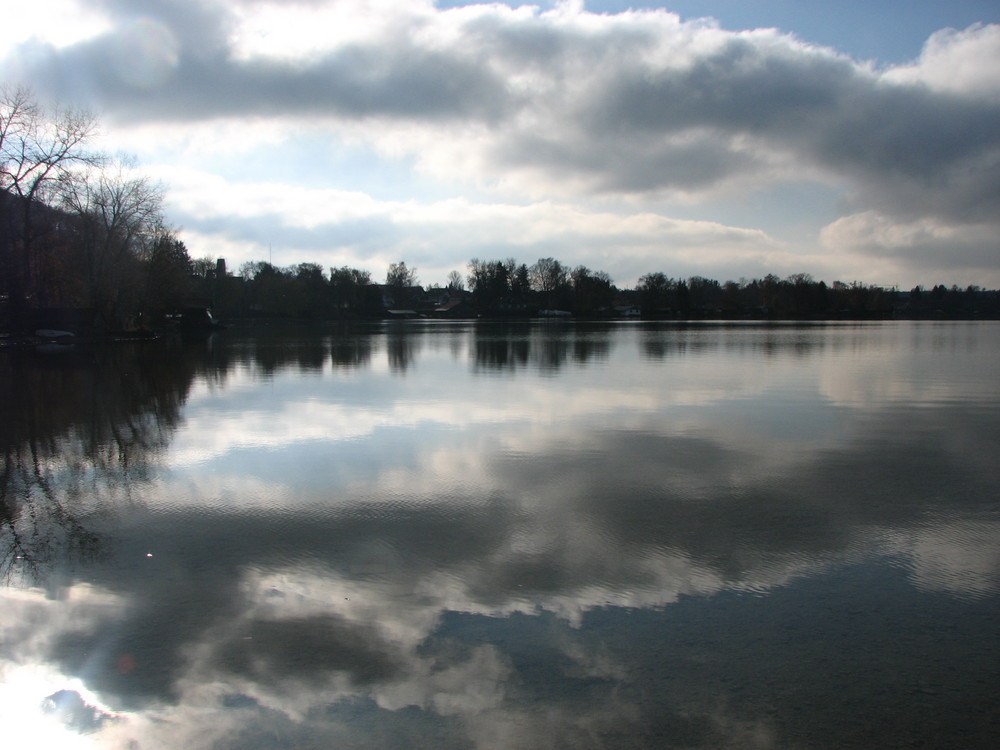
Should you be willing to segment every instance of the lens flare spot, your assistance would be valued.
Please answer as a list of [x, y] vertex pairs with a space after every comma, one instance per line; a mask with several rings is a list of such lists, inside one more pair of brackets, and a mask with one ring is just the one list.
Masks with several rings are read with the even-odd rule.
[[176, 38], [171, 29], [161, 22], [151, 18], [140, 18], [130, 24], [118, 35], [113, 53], [117, 72], [121, 79], [130, 85], [139, 88], [153, 88], [166, 82], [177, 68], [179, 61], [179, 46]]

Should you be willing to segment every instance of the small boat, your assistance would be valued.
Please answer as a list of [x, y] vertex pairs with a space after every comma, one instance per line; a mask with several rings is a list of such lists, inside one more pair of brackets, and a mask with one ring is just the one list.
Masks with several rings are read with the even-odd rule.
[[57, 340], [70, 338], [74, 338], [75, 334], [69, 331], [56, 329], [41, 328], [35, 330], [34, 333], [37, 337], [49, 340]]
[[180, 326], [183, 331], [188, 332], [209, 332], [226, 327], [214, 318], [209, 308], [205, 307], [190, 307], [182, 310], [180, 318]]

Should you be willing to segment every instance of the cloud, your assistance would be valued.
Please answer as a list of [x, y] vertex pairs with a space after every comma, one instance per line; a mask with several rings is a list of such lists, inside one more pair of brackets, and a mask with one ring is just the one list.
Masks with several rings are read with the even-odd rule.
[[997, 241], [997, 227], [994, 223], [982, 222], [964, 225], [927, 217], [901, 220], [874, 210], [842, 217], [822, 229], [820, 237], [823, 244], [833, 250], [855, 252], [877, 259], [905, 260], [909, 265], [924, 269], [941, 278], [958, 269], [968, 273], [980, 268], [1000, 268], [1000, 245]]
[[[773, 30], [733, 33], [702, 23], [684, 23], [666, 11], [632, 12], [609, 16], [493, 5], [436, 11], [425, 4], [376, 3], [359, 2], [328, 6], [294, 5], [288, 21], [301, 28], [330, 14], [347, 23], [321, 45], [317, 37], [308, 57], [288, 59], [246, 41], [267, 34], [214, 5], [184, 2], [185, 12], [169, 12], [152, 3], [146, 16], [134, 12], [103, 36], [51, 51], [27, 70], [36, 81], [60, 89], [58, 70], [72, 68], [91, 78], [91, 89], [111, 116], [141, 121], [183, 121], [254, 116], [318, 118], [332, 123], [376, 120], [376, 130], [393, 128], [393, 123], [432, 128], [435, 140], [458, 140], [492, 166], [541, 172], [549, 183], [581, 180], [583, 188], [600, 191], [704, 190], [750, 172], [780, 173], [776, 166], [789, 159], [826, 171], [869, 177], [889, 172], [906, 179], [929, 180], [999, 147], [994, 124], [1000, 102], [962, 94], [996, 90], [997, 26], [981, 26], [932, 37], [918, 67], [880, 73], [826, 49], [812, 47]], [[176, 58], [171, 75], [146, 96], [136, 92], [132, 68], [111, 60], [123, 44], [141, 66], [157, 54]], [[940, 73], [957, 61], [968, 61], [954, 83], [943, 87]]]
[[[321, 142], [356, 144], [386, 160], [399, 160], [444, 185], [462, 185], [519, 203], [543, 199], [581, 206], [624, 198], [658, 211], [665, 204], [702, 205], [790, 182], [815, 181], [843, 191], [845, 213], [876, 211], [891, 224], [932, 222], [952, 228], [958, 246], [976, 245], [985, 225], [995, 227], [995, 207], [1000, 201], [1000, 27], [988, 24], [940, 31], [929, 39], [919, 61], [881, 70], [774, 30], [731, 32], [705, 21], [686, 22], [664, 9], [598, 15], [568, 3], [551, 10], [495, 4], [439, 9], [428, 2], [357, 0], [284, 4], [248, 1], [228, 4], [188, 0], [180, 4], [105, 2], [105, 22], [91, 38], [32, 37], [11, 48], [0, 70], [60, 99], [84, 97], [120, 129], [140, 127], [190, 135], [220, 129], [269, 130], [276, 161], [308, 126]], [[372, 233], [373, 243], [393, 246], [386, 258], [438, 248], [441, 236], [383, 235], [377, 230], [398, 227], [394, 217], [376, 227], [309, 227], [294, 244], [301, 251], [342, 244], [344, 235]], [[840, 230], [829, 229], [823, 243], [800, 252], [814, 267], [846, 267], [867, 257], [849, 249], [862, 241], [830, 242]], [[698, 255], [704, 271], [740, 261], [723, 247]], [[791, 260], [765, 256], [739, 270], [795, 270]], [[466, 255], [510, 252], [492, 237]], [[222, 219], [229, 227], [237, 219], [260, 244], [261, 229], [243, 216]], [[604, 241], [603, 252], [617, 261], [625, 254], [615, 243]], [[211, 238], [220, 226], [192, 223], [191, 230]], [[259, 212], [258, 223], [287, 224], [279, 214]], [[970, 251], [963, 268], [991, 259]], [[373, 258], [374, 247], [341, 256]], [[893, 261], [903, 269], [911, 256], [901, 252]], [[808, 257], [821, 250], [843, 261]], [[686, 268], [681, 256], [662, 256]], [[259, 145], [247, 140], [244, 154]]]
[[[798, 262], [784, 244], [760, 230], [701, 220], [674, 219], [649, 211], [622, 212], [593, 210], [579, 205], [550, 201], [528, 203], [477, 202], [461, 197], [430, 202], [414, 200], [380, 201], [361, 191], [315, 188], [252, 181], [236, 183], [194, 169], [162, 168], [155, 174], [172, 187], [168, 200], [189, 247], [230, 245], [243, 248], [228, 255], [232, 266], [267, 255], [266, 238], [275, 236], [298, 255], [328, 266], [357, 265], [369, 268], [378, 281], [388, 263], [404, 258], [421, 271], [421, 280], [443, 279], [450, 269], [464, 270], [469, 258], [515, 257], [529, 263], [540, 257], [572, 257], [572, 262], [603, 270], [614, 263], [618, 282], [627, 284], [651, 269], [649, 263], [689, 266], [692, 274], [716, 266], [723, 274], [734, 258], [766, 273], [777, 265], [793, 271]], [[276, 261], [293, 256], [286, 248]]]
[[1000, 98], [1000, 70], [995, 63], [1000, 55], [1000, 25], [974, 24], [963, 30], [948, 28], [934, 33], [927, 41], [918, 60], [910, 65], [899, 66], [886, 72], [885, 78], [895, 82], [924, 84], [935, 90], [975, 98], [986, 98], [996, 103]]
[[[370, 39], [345, 39], [339, 44], [316, 52], [308, 62], [247, 53], [233, 46], [239, 15], [220, 4], [187, 2], [174, 5], [149, 3], [148, 13], [123, 2], [113, 28], [97, 37], [60, 48], [34, 41], [20, 51], [29, 59], [20, 69], [42, 89], [62, 99], [75, 99], [74, 85], [85, 79], [87, 91], [106, 114], [117, 121], [138, 122], [151, 120], [166, 122], [261, 116], [338, 117], [350, 120], [375, 116], [434, 120], [441, 116], [491, 118], [503, 103], [505, 87], [480, 60], [455, 48], [440, 50], [413, 37], [398, 7]], [[154, 81], [136, 80], [136, 68], [162, 68]], [[316, 19], [303, 18], [301, 23], [314, 23]]]

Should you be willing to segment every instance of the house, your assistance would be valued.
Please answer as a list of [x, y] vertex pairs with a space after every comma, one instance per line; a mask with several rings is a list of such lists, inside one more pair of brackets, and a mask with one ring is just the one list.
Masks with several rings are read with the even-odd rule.
[[459, 297], [453, 297], [433, 309], [433, 317], [457, 319], [477, 317], [476, 313], [466, 299]]

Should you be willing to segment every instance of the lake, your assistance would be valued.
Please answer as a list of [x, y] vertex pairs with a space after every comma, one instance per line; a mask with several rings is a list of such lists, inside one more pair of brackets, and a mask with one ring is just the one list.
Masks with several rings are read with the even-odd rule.
[[0, 528], [0, 724], [11, 747], [219, 750], [269, 748], [994, 748], [1000, 732], [1000, 324], [989, 322], [817, 324], [536, 323], [401, 322], [309, 329], [263, 325], [187, 342], [173, 340], [41, 351], [0, 350], [0, 433], [5, 451]]

